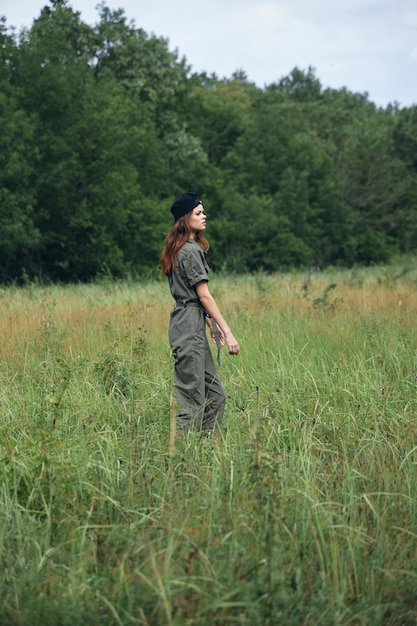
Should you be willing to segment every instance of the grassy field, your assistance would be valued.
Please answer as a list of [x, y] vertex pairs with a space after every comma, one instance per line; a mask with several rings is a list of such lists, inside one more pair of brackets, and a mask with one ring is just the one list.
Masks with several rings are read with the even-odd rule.
[[223, 351], [220, 375], [228, 396], [225, 427], [220, 437], [202, 438], [193, 432], [183, 441], [170, 441], [170, 419], [175, 409], [167, 326], [172, 302], [165, 282], [133, 283], [105, 282], [95, 285], [8, 288], [0, 291], [0, 582], [0, 626], [78, 626], [357, 625], [413, 625], [417, 624], [417, 270], [410, 266], [251, 277], [213, 277], [211, 288], [241, 346], [241, 355], [231, 358]]

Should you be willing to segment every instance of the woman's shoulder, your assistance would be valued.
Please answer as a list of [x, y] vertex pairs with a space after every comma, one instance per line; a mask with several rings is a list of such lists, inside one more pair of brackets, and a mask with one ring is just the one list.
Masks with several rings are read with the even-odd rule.
[[190, 238], [189, 240], [185, 242], [183, 246], [179, 249], [178, 256], [186, 255], [191, 254], [202, 255], [203, 257], [205, 253], [202, 247], [196, 242], [192, 239]]
[[177, 257], [178, 267], [183, 269], [187, 274], [192, 267], [194, 272], [197, 267], [199, 272], [202, 272], [207, 275], [209, 271], [209, 266], [207, 262], [206, 253], [198, 243], [191, 239], [190, 239], [179, 250]]

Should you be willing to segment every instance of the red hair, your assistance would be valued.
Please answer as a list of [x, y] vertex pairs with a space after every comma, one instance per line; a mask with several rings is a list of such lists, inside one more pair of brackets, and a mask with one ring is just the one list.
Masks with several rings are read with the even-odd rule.
[[[189, 240], [191, 233], [189, 226], [190, 213], [187, 213], [176, 221], [170, 232], [166, 236], [164, 248], [160, 256], [161, 267], [161, 271], [165, 276], [169, 275], [176, 262], [178, 252], [183, 245]], [[209, 248], [209, 243], [205, 238], [202, 233], [195, 234], [195, 240], [202, 248], [206, 252]]]

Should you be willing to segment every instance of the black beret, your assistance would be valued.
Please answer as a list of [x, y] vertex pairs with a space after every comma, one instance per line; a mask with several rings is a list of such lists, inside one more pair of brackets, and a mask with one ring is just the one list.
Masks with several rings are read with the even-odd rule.
[[171, 207], [171, 213], [173, 214], [175, 222], [181, 217], [192, 211], [195, 207], [199, 205], [201, 202], [196, 193], [192, 192], [186, 192], [177, 198], [174, 202]]

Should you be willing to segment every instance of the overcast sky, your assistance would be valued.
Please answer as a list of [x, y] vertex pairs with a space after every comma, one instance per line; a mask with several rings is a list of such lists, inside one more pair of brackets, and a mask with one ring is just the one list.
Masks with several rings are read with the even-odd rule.
[[[368, 93], [369, 99], [380, 107], [396, 102], [401, 106], [417, 105], [417, 0], [106, 0], [105, 5], [111, 9], [123, 8], [128, 21], [133, 21], [137, 27], [168, 40], [170, 50], [177, 50], [180, 57], [185, 56], [193, 71], [205, 71], [209, 74], [214, 73], [220, 78], [230, 77], [235, 70], [243, 70], [251, 81], [262, 87], [288, 75], [295, 66], [306, 71], [311, 65], [323, 87], [346, 88], [352, 92]], [[0, 15], [6, 16], [6, 26], [27, 27], [39, 16], [42, 7], [50, 3], [46, 0], [0, 0]], [[69, 0], [68, 4], [76, 11], [80, 11], [82, 20], [92, 25], [99, 21], [98, 0]]]

